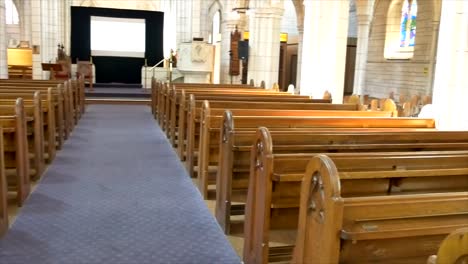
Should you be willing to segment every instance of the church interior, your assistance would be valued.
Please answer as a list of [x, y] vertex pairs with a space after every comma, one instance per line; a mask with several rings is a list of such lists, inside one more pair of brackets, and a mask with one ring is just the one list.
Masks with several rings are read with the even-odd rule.
[[468, 264], [468, 112], [464, 106], [468, 92], [468, 0], [0, 0], [0, 264], [54, 263], [67, 264], [136, 263], [236, 263], [255, 264], [278, 263], [381, 263]]

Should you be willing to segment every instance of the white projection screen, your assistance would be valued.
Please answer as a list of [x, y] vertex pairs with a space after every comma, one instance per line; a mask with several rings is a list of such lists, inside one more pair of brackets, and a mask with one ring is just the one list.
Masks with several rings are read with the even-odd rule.
[[134, 19], [109, 17], [91, 16], [91, 56], [105, 56], [128, 57], [144, 58], [145, 54], [145, 19]]

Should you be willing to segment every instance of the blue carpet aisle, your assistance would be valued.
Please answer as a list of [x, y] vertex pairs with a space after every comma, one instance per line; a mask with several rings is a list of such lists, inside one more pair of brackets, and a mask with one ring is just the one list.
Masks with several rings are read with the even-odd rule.
[[149, 107], [133, 106], [91, 105], [68, 141], [46, 173], [34, 193], [30, 196], [15, 222], [5, 237], [0, 240], [0, 263], [14, 264], [19, 263], [87, 263], [138, 264], [155, 263], [240, 263], [239, 259], [208, 210], [197, 190], [160, 129], [152, 118]]

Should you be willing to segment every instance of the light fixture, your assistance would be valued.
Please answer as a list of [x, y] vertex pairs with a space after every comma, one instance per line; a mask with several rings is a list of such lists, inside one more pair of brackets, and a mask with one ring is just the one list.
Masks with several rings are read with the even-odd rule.
[[286, 33], [282, 32], [281, 34], [280, 32], [280, 42], [287, 43], [288, 41], [288, 33]]
[[243, 34], [243, 39], [245, 40], [249, 40], [249, 35], [250, 37], [249, 31], [244, 31]]

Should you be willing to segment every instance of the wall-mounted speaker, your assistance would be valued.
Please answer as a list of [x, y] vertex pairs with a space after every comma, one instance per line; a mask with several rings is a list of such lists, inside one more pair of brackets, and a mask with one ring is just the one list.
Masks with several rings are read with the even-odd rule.
[[243, 60], [247, 60], [249, 55], [249, 50], [248, 41], [239, 41], [238, 48], [238, 55], [239, 59]]

